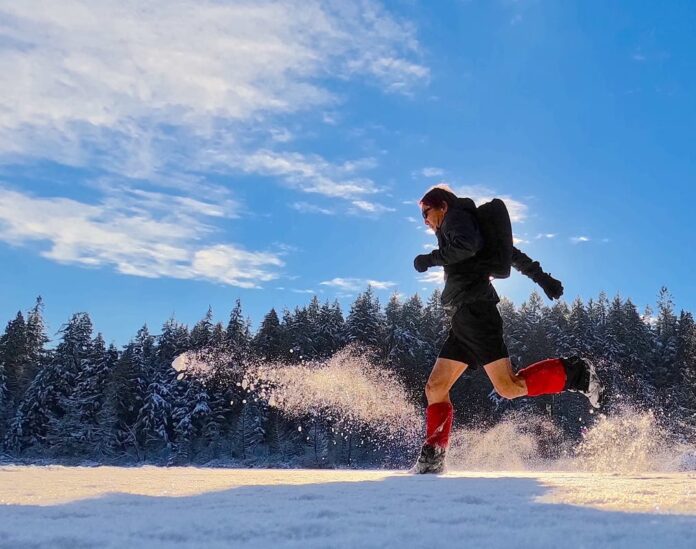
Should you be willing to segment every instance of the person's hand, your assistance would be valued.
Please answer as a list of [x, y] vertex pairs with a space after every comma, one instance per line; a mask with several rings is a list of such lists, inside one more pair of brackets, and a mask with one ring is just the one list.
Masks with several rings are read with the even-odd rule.
[[414, 260], [414, 266], [415, 270], [421, 273], [425, 272], [430, 267], [434, 266], [431, 254], [422, 254], [417, 256]]
[[544, 292], [549, 299], [559, 299], [563, 295], [564, 289], [562, 284], [559, 280], [555, 279], [548, 274], [544, 273], [537, 282]]

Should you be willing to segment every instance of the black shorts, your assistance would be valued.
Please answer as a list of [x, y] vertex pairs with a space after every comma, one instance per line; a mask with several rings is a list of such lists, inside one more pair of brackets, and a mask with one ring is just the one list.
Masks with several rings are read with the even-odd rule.
[[480, 301], [461, 305], [451, 320], [451, 327], [447, 338], [437, 357], [444, 358], [466, 363], [470, 368], [474, 369], [499, 359], [508, 357], [509, 353], [503, 339], [503, 326], [502, 319], [495, 303]]

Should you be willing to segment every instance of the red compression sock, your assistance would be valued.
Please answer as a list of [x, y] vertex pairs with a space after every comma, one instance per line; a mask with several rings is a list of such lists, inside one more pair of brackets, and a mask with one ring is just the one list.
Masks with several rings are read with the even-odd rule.
[[447, 447], [449, 442], [449, 437], [452, 425], [453, 415], [453, 409], [451, 403], [447, 402], [442, 402], [429, 405], [426, 410], [426, 443], [434, 446]]
[[563, 362], [559, 359], [554, 358], [541, 361], [533, 364], [519, 371], [517, 374], [526, 380], [528, 396], [536, 396], [546, 394], [555, 394], [563, 391], [566, 381], [566, 372]]

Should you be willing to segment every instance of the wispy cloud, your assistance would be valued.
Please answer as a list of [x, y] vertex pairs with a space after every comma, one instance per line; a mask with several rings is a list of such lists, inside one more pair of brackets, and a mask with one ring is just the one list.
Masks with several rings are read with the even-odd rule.
[[[123, 274], [152, 278], [167, 277], [182, 279], [199, 279], [246, 288], [253, 288], [278, 277], [278, 270], [285, 265], [279, 254], [251, 251], [231, 242], [214, 242], [215, 228], [207, 221], [224, 213], [214, 205], [200, 202], [192, 206], [188, 199], [177, 203], [155, 193], [133, 194], [133, 189], [125, 188], [120, 194], [114, 190], [112, 194], [93, 204], [57, 197], [37, 197], [0, 186], [0, 240], [15, 246], [38, 246], [41, 256], [61, 263], [92, 267], [110, 267]], [[135, 200], [139, 196], [145, 201], [144, 205]]]
[[427, 284], [444, 284], [444, 270], [440, 268], [434, 268], [429, 270], [425, 273], [418, 276], [418, 280], [422, 283]]
[[570, 238], [571, 242], [575, 244], [583, 243], [588, 242], [592, 239], [591, 238], [586, 236], [576, 236]]
[[372, 202], [364, 200], [357, 200], [352, 202], [355, 209], [352, 211], [355, 213], [359, 213], [378, 214], [386, 212], [392, 212], [396, 209], [389, 207], [385, 206], [376, 202]]
[[421, 177], [429, 178], [433, 178], [440, 177], [444, 175], [444, 171], [440, 168], [434, 167], [426, 167], [421, 170], [413, 173], [414, 178]]
[[512, 222], [520, 222], [525, 220], [527, 216], [528, 206], [521, 201], [506, 194], [500, 194], [493, 190], [487, 187], [478, 185], [472, 186], [460, 186], [455, 189], [456, 195], [470, 197], [478, 205], [496, 198], [500, 198], [504, 201], [508, 209]]
[[290, 207], [302, 213], [313, 213], [327, 215], [333, 215], [337, 212], [331, 209], [325, 208], [312, 204], [304, 202], [294, 202]]
[[552, 239], [556, 237], [558, 235], [555, 233], [540, 233], [535, 236], [536, 241], [537, 240], [542, 239]]
[[338, 277], [330, 280], [321, 282], [321, 285], [333, 287], [345, 292], [352, 292], [364, 290], [368, 285], [378, 290], [385, 290], [396, 286], [396, 282], [384, 281], [379, 281], [370, 279], [352, 278], [342, 278]]
[[260, 150], [255, 153], [226, 158], [226, 165], [235, 164], [245, 172], [278, 177], [288, 185], [305, 193], [314, 193], [333, 198], [354, 199], [365, 195], [376, 194], [379, 190], [371, 179], [351, 177], [356, 168], [356, 163], [346, 163], [338, 165], [329, 162], [317, 155], [308, 155], [300, 153], [283, 153], [270, 150]]
[[[69, 0], [56, 4], [28, 0], [3, 5], [0, 58], [0, 156], [20, 162], [42, 158], [73, 166], [97, 166], [108, 173], [131, 178], [164, 180], [213, 168], [227, 173], [244, 172], [268, 175], [303, 192], [356, 200], [376, 191], [374, 183], [358, 174], [367, 167], [359, 162], [339, 164], [318, 156], [272, 149], [292, 144], [293, 134], [277, 122], [278, 118], [319, 108], [336, 109], [343, 99], [331, 91], [330, 82], [334, 79], [362, 79], [386, 92], [406, 92], [429, 79], [429, 70], [419, 62], [420, 50], [412, 25], [392, 17], [376, 0], [347, 3], [312, 0], [220, 3], [214, 0], [185, 0], [133, 2]], [[327, 110], [332, 123], [337, 118]]]

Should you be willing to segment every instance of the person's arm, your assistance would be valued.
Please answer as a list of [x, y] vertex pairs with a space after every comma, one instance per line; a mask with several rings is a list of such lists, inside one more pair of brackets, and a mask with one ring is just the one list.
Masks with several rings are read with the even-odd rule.
[[469, 211], [457, 211], [451, 213], [451, 218], [446, 220], [442, 228], [447, 245], [434, 250], [430, 254], [433, 265], [442, 266], [453, 264], [473, 257], [483, 246], [483, 240], [476, 219]]
[[543, 271], [538, 261], [534, 261], [528, 256], [517, 248], [513, 246], [512, 259], [512, 266], [521, 273], [528, 277], [541, 287], [549, 299], [559, 299], [563, 293], [563, 288], [562, 283]]
[[512, 253], [512, 266], [522, 274], [530, 278], [536, 282], [535, 278], [544, 273], [538, 261], [534, 261], [519, 249], [513, 246]]

